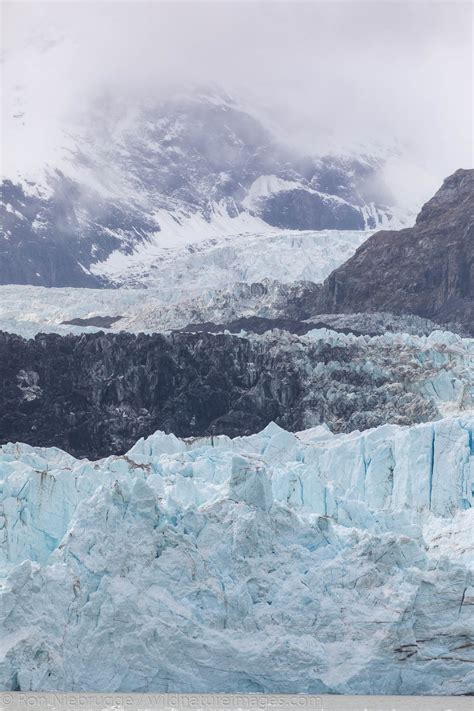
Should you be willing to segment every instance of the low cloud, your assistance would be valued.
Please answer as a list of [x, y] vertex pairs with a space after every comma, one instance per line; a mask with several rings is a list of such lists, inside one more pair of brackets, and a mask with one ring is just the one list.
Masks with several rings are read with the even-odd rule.
[[[422, 174], [435, 188], [447, 174], [459, 167], [469, 167], [472, 160], [472, 46], [471, 3], [458, 2], [175, 2], [119, 2], [5, 3], [4, 8], [2, 135], [5, 173], [23, 161], [23, 169], [49, 161], [67, 123], [76, 120], [97, 93], [107, 90], [129, 102], [152, 97], [190, 83], [216, 83], [236, 93], [267, 114], [287, 138], [304, 150], [321, 152], [362, 145], [397, 146], [416, 168], [410, 174], [414, 190]], [[411, 190], [395, 168], [401, 187]]]

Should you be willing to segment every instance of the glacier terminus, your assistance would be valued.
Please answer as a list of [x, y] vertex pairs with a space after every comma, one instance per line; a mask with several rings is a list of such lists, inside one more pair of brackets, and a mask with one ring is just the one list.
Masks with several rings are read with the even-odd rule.
[[292, 434], [273, 424], [253, 436], [180, 439], [160, 432], [139, 441], [127, 454], [94, 461], [75, 459], [61, 450], [9, 443], [0, 449], [0, 472], [2, 476], [1, 553], [2, 629], [0, 683], [4, 689], [39, 690], [265, 692], [413, 694], [465, 694], [474, 691], [474, 589], [473, 568], [474, 418], [468, 414], [412, 426], [383, 425], [371, 430], [334, 435], [324, 425]]

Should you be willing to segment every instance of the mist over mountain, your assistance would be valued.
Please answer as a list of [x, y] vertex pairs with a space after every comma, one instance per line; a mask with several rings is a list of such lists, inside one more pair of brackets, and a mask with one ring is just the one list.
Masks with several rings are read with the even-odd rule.
[[[93, 105], [88, 116], [65, 135], [65, 146], [33, 182], [25, 175], [20, 182], [3, 181], [2, 202], [5, 215], [0, 267], [0, 283], [20, 283], [50, 286], [98, 286], [126, 280], [127, 256], [142, 251], [147, 266], [170, 248], [220, 237], [274, 232], [279, 230], [368, 229], [410, 220], [410, 213], [402, 210], [384, 180], [385, 155], [305, 155], [278, 140], [273, 131], [234, 98], [215, 88], [200, 88], [162, 100], [150, 100], [132, 107], [105, 96]], [[124, 273], [117, 274], [113, 263], [119, 258]]]
[[164, 250], [218, 237], [266, 233], [270, 230], [359, 229], [407, 225], [438, 184], [468, 158], [471, 143], [469, 95], [469, 43], [465, 7], [434, 5], [428, 14], [415, 6], [404, 6], [403, 33], [400, 12], [392, 5], [301, 4], [293, 14], [286, 3], [240, 4], [166, 3], [131, 12], [126, 2], [89, 8], [83, 3], [51, 8], [43, 3], [9, 5], [4, 12], [9, 31], [5, 33], [2, 66], [4, 97], [1, 108], [4, 141], [2, 155], [4, 233], [1, 239], [0, 282], [56, 286], [97, 286], [142, 283], [140, 271], [161, 260]]

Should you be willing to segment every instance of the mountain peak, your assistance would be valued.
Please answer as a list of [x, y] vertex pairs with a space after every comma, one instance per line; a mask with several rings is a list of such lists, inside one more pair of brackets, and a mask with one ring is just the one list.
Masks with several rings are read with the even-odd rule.
[[455, 218], [458, 220], [462, 218], [467, 220], [472, 219], [472, 213], [474, 189], [474, 170], [464, 169], [459, 169], [444, 180], [442, 185], [433, 197], [423, 206], [421, 211], [417, 218], [417, 224], [438, 220], [448, 221], [453, 217], [452, 211], [456, 211]]

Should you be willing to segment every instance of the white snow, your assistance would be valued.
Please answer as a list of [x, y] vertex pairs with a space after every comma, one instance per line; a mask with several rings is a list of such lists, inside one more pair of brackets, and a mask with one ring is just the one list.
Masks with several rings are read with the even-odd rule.
[[156, 233], [153, 240], [141, 242], [129, 256], [116, 250], [103, 262], [94, 264], [91, 268], [92, 273], [104, 276], [120, 285], [159, 287], [178, 282], [190, 290], [194, 287], [220, 289], [239, 281], [251, 282], [269, 278], [284, 282], [303, 280], [322, 282], [330, 272], [353, 255], [356, 250], [374, 231], [328, 230], [314, 232], [273, 230], [256, 217], [244, 212], [232, 219], [225, 211], [216, 209], [209, 223], [197, 215], [177, 220], [164, 210], [160, 217], [162, 230]]
[[301, 182], [285, 180], [274, 175], [262, 175], [253, 182], [246, 196], [242, 202], [243, 207], [251, 211], [257, 210], [259, 206], [259, 202], [262, 198], [266, 198], [273, 194], [280, 192], [298, 189], [306, 189]]
[[3, 578], [0, 589], [3, 610], [0, 679], [1, 688], [26, 690], [304, 692], [404, 694], [465, 694], [473, 691], [472, 653], [473, 553], [474, 419], [458, 417], [408, 428], [387, 425], [361, 433], [333, 436], [324, 426], [292, 435], [272, 423], [257, 435], [230, 440], [227, 436], [184, 441], [159, 432], [137, 443], [127, 454], [95, 462], [79, 461], [56, 449], [39, 449], [19, 444], [0, 447], [3, 516], [0, 525]]
[[[99, 315], [133, 315], [138, 328], [147, 328], [144, 315], [172, 304], [184, 312], [199, 303], [204, 307], [214, 301], [228, 298], [235, 293], [235, 300], [242, 298], [243, 285], [270, 279], [274, 282], [288, 283], [301, 280], [320, 282], [335, 268], [351, 256], [372, 232], [366, 231], [277, 232], [271, 234], [251, 231], [225, 238], [215, 236], [225, 231], [225, 224], [218, 221], [207, 223], [197, 216], [184, 223], [174, 222], [166, 212], [169, 222], [154, 242], [143, 242], [132, 255], [114, 252], [106, 262], [96, 264], [90, 270], [129, 285], [149, 287], [145, 290], [49, 288], [14, 285], [0, 286], [0, 328], [29, 335], [37, 330], [57, 329], [64, 332], [61, 322], [72, 318]], [[259, 220], [242, 212], [236, 221], [244, 231], [247, 220]], [[189, 233], [195, 233], [196, 243], [189, 244]], [[166, 328], [166, 324], [155, 323], [153, 327]], [[142, 308], [144, 316], [140, 325], [139, 313]]]
[[192, 214], [179, 212], [173, 212], [163, 209], [154, 211], [153, 217], [159, 229], [150, 239], [136, 244], [132, 254], [126, 254], [118, 250], [114, 251], [105, 261], [96, 263], [90, 268], [93, 273], [107, 277], [113, 281], [127, 284], [131, 279], [146, 282], [150, 267], [159, 269], [163, 260], [168, 261], [180, 255], [181, 250], [188, 251], [195, 245], [204, 243], [204, 248], [208, 245], [210, 240], [224, 239], [231, 237], [237, 240], [243, 236], [276, 232], [260, 219], [242, 211], [235, 217], [231, 217], [223, 205], [213, 204], [209, 222], [199, 213]]
[[[273, 175], [262, 175], [253, 182], [246, 196], [242, 202], [243, 207], [251, 211], [258, 211], [259, 205], [261, 200], [278, 193], [295, 190], [303, 190], [311, 194], [318, 195], [327, 203], [336, 203], [350, 205], [347, 201], [337, 196], [317, 191], [301, 181], [292, 181], [283, 179]], [[384, 216], [387, 221], [388, 223], [388, 218]]]

